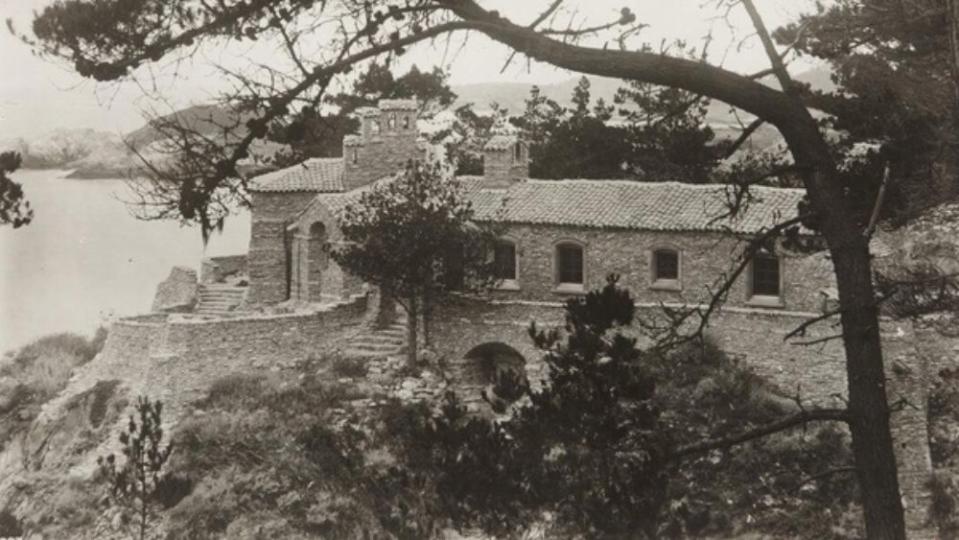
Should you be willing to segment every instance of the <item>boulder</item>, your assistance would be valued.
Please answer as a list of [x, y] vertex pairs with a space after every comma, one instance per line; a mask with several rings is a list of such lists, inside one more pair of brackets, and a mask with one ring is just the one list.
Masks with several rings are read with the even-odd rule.
[[172, 268], [169, 277], [158, 285], [152, 307], [152, 312], [177, 312], [190, 311], [197, 303], [198, 278], [195, 270], [189, 268], [176, 266]]

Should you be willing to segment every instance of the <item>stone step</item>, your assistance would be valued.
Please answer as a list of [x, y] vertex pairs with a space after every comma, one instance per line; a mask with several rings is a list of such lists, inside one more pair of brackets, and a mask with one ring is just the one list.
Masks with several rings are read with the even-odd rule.
[[249, 287], [242, 287], [230, 284], [222, 283], [209, 283], [205, 284], [200, 284], [199, 289], [218, 290], [245, 290]]
[[374, 354], [386, 355], [395, 353], [402, 349], [402, 346], [381, 346], [358, 344], [353, 344], [348, 350]]
[[245, 293], [242, 291], [235, 292], [221, 291], [200, 291], [198, 296], [203, 297], [224, 297], [231, 298], [242, 297]]
[[357, 342], [362, 342], [380, 344], [404, 344], [406, 340], [401, 337], [389, 335], [377, 334], [370, 334], [368, 335], [362, 335], [357, 338]]
[[357, 359], [370, 360], [385, 357], [384, 353], [358, 350], [354, 349], [348, 349], [343, 352], [343, 354], [346, 358]]
[[228, 298], [206, 299], [200, 298], [201, 303], [222, 304], [232, 304], [239, 303], [243, 298]]

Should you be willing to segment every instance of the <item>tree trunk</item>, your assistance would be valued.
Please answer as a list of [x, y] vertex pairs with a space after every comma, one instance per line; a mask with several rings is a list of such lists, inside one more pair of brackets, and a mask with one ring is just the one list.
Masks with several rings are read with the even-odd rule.
[[949, 27], [950, 47], [950, 52], [949, 57], [952, 70], [953, 81], [957, 98], [959, 101], [959, 0], [947, 0], [947, 23]]
[[872, 284], [867, 242], [863, 239], [854, 246], [846, 245], [844, 249], [832, 250], [842, 310], [841, 318], [847, 367], [850, 428], [852, 436], [852, 444], [864, 512], [867, 539], [905, 539], [906, 535], [893, 443], [889, 423], [890, 413], [887, 401], [886, 381], [881, 348], [878, 309]]
[[409, 306], [407, 310], [407, 365], [412, 368], [416, 366], [417, 362], [417, 342], [418, 334], [417, 330], [419, 311], [415, 295], [409, 299]]

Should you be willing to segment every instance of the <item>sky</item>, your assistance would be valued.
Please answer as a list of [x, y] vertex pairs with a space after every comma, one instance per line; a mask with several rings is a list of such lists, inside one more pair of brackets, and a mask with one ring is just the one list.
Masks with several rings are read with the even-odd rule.
[[[237, 66], [247, 63], [252, 56], [270, 63], [274, 51], [232, 43], [205, 48], [202, 53], [175, 65], [168, 61], [139, 71], [135, 81], [104, 84], [82, 79], [69, 66], [34, 57], [28, 47], [3, 30], [0, 34], [0, 65], [4, 66], [5, 76], [0, 79], [0, 140], [18, 137], [32, 138], [59, 128], [89, 128], [121, 134], [143, 125], [143, 111], [170, 112], [169, 106], [177, 108], [211, 101], [226, 83], [213, 64]], [[746, 73], [765, 69], [767, 62], [756, 39], [747, 40], [742, 47], [726, 47], [751, 34], [748, 18], [741, 8], [731, 11], [729, 19], [723, 19], [709, 6], [716, 0], [570, 0], [568, 4], [581, 6], [579, 16], [594, 20], [608, 20], [626, 5], [649, 27], [642, 32], [643, 39], [657, 46], [662, 39], [682, 38], [697, 46], [711, 30], [714, 38], [711, 57], [716, 61], [723, 57], [725, 66]], [[425, 68], [440, 65], [449, 70], [452, 85], [486, 82], [526, 82], [544, 84], [566, 80], [578, 75], [543, 64], [517, 61], [501, 73], [509, 50], [480, 35], [471, 34], [463, 47], [423, 44], [411, 50], [404, 58], [405, 63]], [[758, 0], [758, 7], [771, 28], [787, 23], [812, 6], [812, 0]], [[480, 2], [516, 22], [531, 21], [549, 0], [489, 0]], [[0, 0], [0, 18], [11, 18], [19, 30], [29, 29], [33, 11], [50, 4], [53, 0]], [[795, 67], [797, 72], [804, 70], [801, 64]]]

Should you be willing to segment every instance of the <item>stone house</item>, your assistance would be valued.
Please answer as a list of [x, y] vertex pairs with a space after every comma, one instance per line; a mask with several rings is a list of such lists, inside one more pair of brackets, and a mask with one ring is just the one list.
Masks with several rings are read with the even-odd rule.
[[[601, 180], [528, 180], [527, 146], [513, 135], [497, 134], [484, 147], [484, 176], [459, 177], [479, 220], [502, 222], [507, 231], [495, 252], [497, 272], [502, 281], [493, 295], [498, 300], [554, 301], [604, 285], [607, 274], [617, 273], [641, 303], [684, 303], [705, 301], [718, 277], [730, 270], [737, 247], [750, 237], [794, 215], [803, 191], [760, 187], [754, 189], [755, 200], [737, 219], [720, 219], [728, 207], [726, 186]], [[250, 292], [247, 300], [254, 305], [288, 301], [317, 302], [341, 298], [360, 291], [363, 285], [336, 266], [328, 257], [329, 245], [340, 240], [336, 216], [346, 206], [357, 201], [365, 189], [379, 181], [386, 181], [409, 160], [422, 156], [423, 146], [417, 143], [415, 101], [383, 100], [377, 108], [360, 109], [361, 133], [343, 139], [344, 158], [315, 159], [256, 178], [251, 186], [253, 214], [249, 258]], [[757, 256], [730, 295], [730, 306], [809, 312], [818, 310], [822, 302], [821, 290], [830, 285], [830, 267], [820, 258], [811, 258], [779, 250]]]

